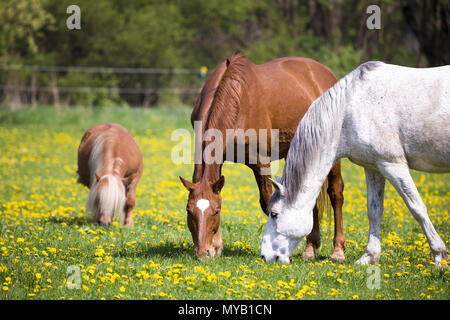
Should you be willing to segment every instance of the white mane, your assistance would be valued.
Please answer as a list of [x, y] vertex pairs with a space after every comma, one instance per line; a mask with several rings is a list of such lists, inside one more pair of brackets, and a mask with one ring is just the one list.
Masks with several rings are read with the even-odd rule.
[[343, 78], [314, 101], [302, 119], [297, 129], [293, 139], [287, 156], [283, 173], [282, 184], [285, 186], [287, 203], [292, 203], [299, 190], [304, 187], [302, 182], [307, 174], [314, 174], [306, 170], [312, 167], [311, 163], [320, 162], [322, 152], [321, 148], [333, 148], [333, 141], [337, 141], [333, 137], [340, 134], [346, 104], [350, 98], [348, 91], [353, 89], [358, 82], [364, 81], [366, 73], [383, 64], [382, 62], [373, 62], [371, 61], [363, 64]]

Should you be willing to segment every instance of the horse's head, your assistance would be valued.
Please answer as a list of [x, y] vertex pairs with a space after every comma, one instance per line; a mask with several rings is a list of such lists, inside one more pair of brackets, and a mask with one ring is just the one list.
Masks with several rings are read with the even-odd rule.
[[212, 182], [202, 181], [195, 183], [190, 182], [180, 177], [180, 180], [189, 192], [188, 202], [186, 207], [187, 213], [187, 218], [188, 226], [193, 238], [196, 255], [201, 259], [208, 257], [212, 257], [220, 255], [222, 250], [222, 242], [220, 230], [220, 222], [221, 200], [220, 192], [224, 184], [224, 176], [222, 176], [216, 181]]
[[291, 206], [286, 203], [285, 194], [285, 188], [280, 181], [271, 180], [275, 190], [270, 199], [268, 206], [268, 210], [269, 214], [262, 238], [261, 247], [261, 254], [262, 258], [269, 262], [275, 261], [286, 264], [290, 263], [290, 257], [303, 238], [311, 232], [313, 224], [313, 218], [312, 214], [302, 214], [302, 209]]

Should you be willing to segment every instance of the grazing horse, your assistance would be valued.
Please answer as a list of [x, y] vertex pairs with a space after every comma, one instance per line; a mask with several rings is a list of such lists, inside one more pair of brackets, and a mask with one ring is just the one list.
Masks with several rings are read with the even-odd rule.
[[126, 129], [117, 124], [99, 124], [89, 129], [82, 138], [78, 151], [78, 182], [88, 187], [90, 191], [86, 206], [91, 219], [103, 225], [110, 225], [116, 212], [120, 213], [120, 220], [125, 226], [133, 227], [133, 209], [135, 205], [135, 190], [143, 172], [143, 164], [141, 152], [136, 142]]
[[363, 265], [378, 262], [380, 257], [380, 225], [383, 207], [385, 179], [388, 179], [403, 199], [411, 213], [420, 225], [429, 242], [436, 266], [440, 266], [440, 261], [448, 259], [448, 254], [444, 243], [435, 230], [427, 214], [427, 210], [409, 173], [409, 169], [435, 173], [450, 173], [450, 66], [420, 69], [404, 67], [377, 62], [368, 62], [363, 64], [342, 79], [315, 101], [300, 122], [288, 153], [281, 182], [274, 182], [275, 191], [270, 200], [269, 207], [270, 214], [262, 237], [261, 252], [267, 262], [277, 260], [288, 264], [291, 253], [299, 243], [311, 230], [313, 223], [313, 207], [322, 185], [330, 169], [342, 156], [365, 168], [367, 191], [367, 206], [369, 222], [369, 233], [366, 251], [356, 263]]
[[[298, 124], [312, 102], [336, 82], [336, 78], [330, 69], [313, 60], [305, 58], [281, 58], [259, 65], [254, 64], [241, 54], [237, 54], [222, 62], [205, 83], [191, 116], [191, 122], [194, 128], [196, 123], [200, 122], [201, 130], [196, 130], [196, 157], [201, 150], [201, 161], [196, 161], [191, 182], [179, 177], [189, 192], [187, 207], [187, 222], [192, 235], [196, 254], [199, 258], [219, 256], [223, 247], [220, 230], [221, 190], [224, 184], [224, 178], [221, 174], [223, 160], [244, 163], [253, 171], [259, 190], [259, 200], [262, 210], [266, 213], [267, 204], [272, 193], [272, 187], [270, 181], [270, 160], [277, 160], [285, 157]], [[342, 219], [343, 191], [344, 184], [341, 175], [339, 162], [329, 171], [327, 191], [334, 211], [335, 223], [334, 251], [332, 258], [344, 261], [345, 240]], [[203, 155], [212, 142], [206, 137], [209, 130], [217, 130], [228, 138], [227, 131], [244, 133], [244, 137], [238, 134], [222, 144], [222, 149], [214, 151], [214, 157], [220, 161], [207, 162]], [[248, 130], [259, 130], [259, 132], [271, 132], [271, 129], [278, 129], [278, 140], [274, 147], [278, 147], [278, 157], [271, 153], [274, 140], [270, 136], [258, 135], [257, 147], [266, 153], [260, 152], [249, 162], [250, 149], [255, 147], [245, 135]], [[319, 214], [316, 206], [314, 228], [308, 238], [308, 244], [303, 254], [303, 258], [315, 258], [315, 251], [320, 245]], [[238, 144], [245, 146], [245, 159], [239, 161]]]

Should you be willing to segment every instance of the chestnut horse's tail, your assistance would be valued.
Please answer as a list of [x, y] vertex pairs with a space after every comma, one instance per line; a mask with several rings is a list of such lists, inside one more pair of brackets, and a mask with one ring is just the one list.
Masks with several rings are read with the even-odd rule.
[[321, 189], [317, 200], [318, 213], [319, 223], [323, 218], [324, 216], [328, 216], [328, 226], [330, 231], [331, 229], [331, 202], [328, 195], [327, 191], [328, 187], [328, 178], [326, 178], [324, 183]]
[[86, 209], [89, 214], [89, 220], [98, 221], [102, 214], [109, 218], [112, 222], [115, 213], [119, 212], [120, 218], [120, 222], [123, 223], [124, 217], [124, 207], [126, 200], [125, 188], [121, 179], [113, 174], [108, 174], [103, 176], [92, 184], [86, 206]]

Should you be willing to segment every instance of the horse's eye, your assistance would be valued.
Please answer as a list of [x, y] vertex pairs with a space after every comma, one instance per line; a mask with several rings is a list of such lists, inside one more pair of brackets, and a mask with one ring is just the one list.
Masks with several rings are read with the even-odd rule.
[[271, 212], [270, 215], [273, 219], [276, 219], [278, 215], [279, 214], [275, 212]]
[[192, 212], [188, 209], [186, 209], [186, 211], [188, 215], [192, 215]]
[[221, 209], [217, 209], [214, 213], [214, 217], [215, 216], [219, 214]]

